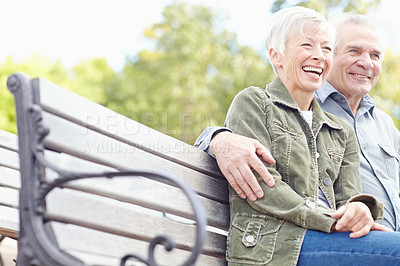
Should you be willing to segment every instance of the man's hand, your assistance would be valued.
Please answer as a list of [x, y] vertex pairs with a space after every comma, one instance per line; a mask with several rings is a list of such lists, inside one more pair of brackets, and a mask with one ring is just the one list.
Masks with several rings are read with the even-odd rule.
[[331, 217], [338, 220], [334, 228], [336, 231], [345, 232], [352, 232], [350, 235], [351, 238], [358, 238], [368, 234], [370, 230], [387, 231], [393, 231], [385, 226], [374, 222], [370, 211], [367, 205], [361, 202], [352, 202], [348, 204], [339, 208], [335, 213], [331, 214]]
[[245, 199], [247, 195], [250, 200], [254, 201], [258, 198], [262, 198], [264, 193], [261, 187], [251, 169], [254, 169], [261, 177], [266, 184], [272, 188], [275, 184], [275, 180], [257, 155], [261, 156], [264, 161], [270, 164], [274, 164], [275, 161], [268, 149], [267, 149], [257, 140], [246, 137], [229, 132], [223, 131], [214, 136], [210, 144], [210, 150], [216, 157], [219, 168], [232, 187], [241, 198]]

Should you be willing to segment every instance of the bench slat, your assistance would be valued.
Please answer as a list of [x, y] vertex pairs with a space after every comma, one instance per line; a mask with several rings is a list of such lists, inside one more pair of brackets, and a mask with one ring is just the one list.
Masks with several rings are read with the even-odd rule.
[[6, 148], [14, 151], [18, 151], [18, 139], [17, 135], [3, 130], [0, 130], [0, 147]]
[[39, 79], [40, 87], [41, 102], [43, 109], [98, 131], [146, 150], [150, 150], [162, 157], [166, 157], [172, 160], [196, 169], [201, 172], [208, 171], [211, 175], [222, 176], [214, 160], [204, 152], [197, 149], [183, 142], [150, 128], [130, 119], [102, 106], [44, 79]]
[[149, 169], [164, 172], [169, 172], [180, 177], [201, 195], [209, 198], [213, 198], [226, 203], [228, 196], [227, 188], [222, 184], [226, 184], [225, 180], [213, 178], [206, 175], [152, 154], [120, 142], [91, 130], [88, 130], [78, 125], [59, 118], [46, 112], [43, 116], [46, 123], [51, 126], [51, 132], [45, 139], [45, 143], [46, 147], [99, 163], [121, 170], [135, 169], [136, 170], [140, 169], [144, 170]]
[[19, 169], [19, 157], [17, 152], [2, 148], [0, 148], [0, 158], [1, 158], [0, 162], [0, 166], [3, 166], [14, 169]]
[[[143, 256], [147, 255], [149, 243], [134, 239], [127, 238], [76, 226], [63, 224], [62, 223], [52, 222], [52, 227], [55, 233], [56, 238], [64, 241], [60, 241], [60, 248], [68, 252], [84, 261], [90, 265], [119, 265], [119, 258], [127, 254], [132, 253], [139, 254]], [[156, 250], [156, 260], [163, 263], [161, 265], [178, 265], [186, 259], [189, 255], [187, 251], [178, 249], [174, 249], [171, 253], [165, 252], [162, 247]], [[197, 265], [213, 265], [217, 266], [227, 265], [225, 259], [205, 255], [201, 254], [198, 259]]]
[[20, 174], [18, 170], [13, 169], [1, 166], [0, 167], [0, 186], [3, 186], [12, 188], [19, 189], [21, 185], [20, 176]]
[[18, 209], [12, 208], [13, 207], [1, 206], [0, 204], [0, 235], [1, 235], [13, 238], [17, 238], [19, 227], [19, 216]]
[[18, 208], [18, 204], [19, 194], [18, 196], [19, 191], [18, 190], [6, 187], [0, 187], [0, 204], [6, 206], [15, 207], [13, 208]]
[[[193, 225], [187, 225], [164, 218], [155, 216], [140, 210], [131, 205], [117, 201], [107, 200], [101, 197], [78, 192], [67, 189], [56, 189], [49, 194], [46, 201], [48, 211], [45, 216], [48, 219], [79, 225], [98, 230], [123, 236], [141, 239], [148, 241], [157, 235], [163, 233], [171, 236], [176, 242], [179, 247], [186, 249], [190, 248], [191, 243], [194, 243], [195, 229]], [[206, 253], [220, 255], [225, 253], [225, 245], [226, 237], [209, 231], [208, 237], [203, 249]], [[215, 243], [212, 246], [208, 243]]]

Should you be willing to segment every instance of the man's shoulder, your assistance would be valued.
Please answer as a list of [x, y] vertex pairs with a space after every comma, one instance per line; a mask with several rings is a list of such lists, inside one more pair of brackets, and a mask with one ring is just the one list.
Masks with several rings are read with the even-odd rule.
[[391, 116], [381, 109], [375, 106], [373, 111], [373, 115], [376, 116], [377, 116], [381, 118], [382, 117], [383, 118], [392, 120]]
[[372, 114], [374, 119], [379, 121], [384, 122], [385, 126], [390, 127], [395, 127], [395, 125], [391, 116], [381, 109], [377, 107], [374, 107], [373, 111], [372, 109], [373, 114]]

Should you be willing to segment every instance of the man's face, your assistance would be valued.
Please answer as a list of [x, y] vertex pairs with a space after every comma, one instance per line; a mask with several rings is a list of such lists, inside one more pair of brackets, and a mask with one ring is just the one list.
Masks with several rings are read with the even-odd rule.
[[383, 54], [381, 44], [378, 38], [378, 33], [373, 29], [367, 26], [350, 24], [345, 24], [339, 29], [337, 39], [338, 45], [333, 58], [333, 63], [327, 81], [349, 100], [354, 99], [360, 100], [365, 95], [375, 86], [379, 78]]

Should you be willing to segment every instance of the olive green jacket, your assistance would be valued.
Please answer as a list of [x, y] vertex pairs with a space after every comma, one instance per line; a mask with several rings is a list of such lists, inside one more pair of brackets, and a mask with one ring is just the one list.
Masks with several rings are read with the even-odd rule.
[[[264, 198], [253, 201], [240, 199], [230, 186], [231, 223], [228, 236], [227, 255], [229, 265], [296, 265], [305, 233], [307, 229], [317, 230], [330, 233], [335, 220], [328, 215], [339, 207], [351, 201], [361, 201], [368, 204], [375, 220], [382, 218], [383, 207], [372, 195], [360, 194], [361, 186], [359, 168], [358, 145], [353, 131], [345, 122], [335, 116], [321, 110], [316, 100], [312, 101], [313, 115], [312, 129], [302, 116], [300, 109], [278, 77], [264, 89], [253, 87], [249, 87], [238, 94], [233, 101], [228, 112], [225, 124], [236, 133], [257, 139], [270, 150], [276, 161], [275, 165], [267, 165], [269, 171], [275, 179], [276, 185], [271, 189], [258, 177], [265, 194]], [[331, 208], [326, 207], [318, 202], [318, 186], [324, 193]]]

